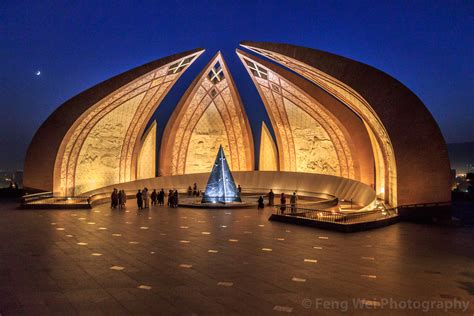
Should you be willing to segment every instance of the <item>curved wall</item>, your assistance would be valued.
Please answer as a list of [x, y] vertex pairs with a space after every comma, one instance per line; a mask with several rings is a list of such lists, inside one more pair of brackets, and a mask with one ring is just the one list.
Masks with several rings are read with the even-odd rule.
[[[376, 197], [374, 190], [368, 186], [358, 181], [328, 175], [305, 173], [273, 171], [238, 171], [232, 173], [236, 184], [240, 184], [243, 189], [255, 189], [262, 192], [266, 192], [272, 189], [277, 193], [283, 191], [290, 194], [293, 190], [300, 191], [329, 194], [345, 200], [353, 199], [356, 204], [363, 206], [369, 206], [375, 201]], [[137, 190], [146, 187], [150, 190], [163, 188], [168, 189], [185, 189], [190, 185], [197, 182], [199, 190], [204, 190], [209, 177], [209, 173], [201, 173], [199, 174], [192, 174], [151, 178], [113, 185], [85, 193], [85, 195], [91, 195], [105, 193], [109, 193], [115, 188], [127, 190]]]
[[446, 202], [451, 201], [450, 184], [450, 167], [446, 144], [438, 126], [428, 110], [417, 96], [400, 82], [385, 73], [370, 66], [333, 54], [313, 49], [286, 44], [267, 43], [243, 41], [241, 45], [292, 70], [333, 95], [361, 117], [369, 132], [374, 148], [379, 148], [376, 170], [379, 178], [384, 178], [384, 183], [377, 186], [378, 193], [384, 194], [386, 199], [392, 206], [427, 203]]
[[136, 178], [137, 160], [141, 142], [140, 138], [151, 116], [165, 96], [180, 76], [204, 50], [196, 49], [157, 60], [133, 69], [103, 82], [87, 90], [65, 102], [44, 122], [36, 133], [28, 149], [25, 162], [25, 187], [45, 191], [52, 191], [57, 195], [73, 196], [92, 189], [113, 183], [129, 181]]
[[308, 81], [277, 66], [240, 50], [236, 51], [258, 90], [269, 115], [276, 135], [280, 160], [280, 170], [287, 171], [307, 172], [334, 175], [358, 180], [372, 186], [374, 185], [374, 159], [369, 136], [363, 123], [360, 118], [338, 100]]
[[151, 178], [156, 176], [156, 154], [157, 122], [154, 120], [148, 129], [142, 137], [140, 149], [137, 161], [137, 179], [144, 179]]
[[[314, 173], [253, 173], [254, 161], [252, 133], [241, 100], [222, 56], [218, 53], [187, 90], [167, 125], [163, 138], [160, 162], [160, 174], [169, 175], [191, 173], [206, 172], [208, 166], [198, 161], [204, 156], [213, 156], [212, 147], [219, 143], [227, 146], [233, 171], [250, 171], [235, 175], [249, 186], [259, 185], [261, 179], [276, 187], [307, 186], [295, 180], [302, 179], [323, 179], [329, 183], [348, 183], [344, 176], [375, 187], [376, 192], [392, 206], [444, 202], [450, 202], [450, 168], [445, 142], [436, 123], [427, 109], [414, 93], [395, 79], [374, 68], [343, 57], [307, 48], [283, 44], [244, 42], [243, 46], [288, 68], [291, 72], [268, 61], [239, 50], [237, 52], [258, 89], [269, 114], [277, 142], [278, 168], [283, 171], [301, 171]], [[136, 68], [101, 83], [72, 98], [59, 107], [40, 127], [29, 146], [25, 162], [25, 187], [69, 196], [78, 195], [117, 183], [129, 183], [137, 177], [142, 135], [149, 120], [161, 101], [181, 75], [204, 50], [197, 49], [164, 58]], [[270, 178], [272, 174], [285, 178], [286, 183]], [[213, 134], [217, 130], [218, 137], [206, 137], [206, 133]], [[334, 178], [325, 178], [319, 173], [331, 174]], [[191, 183], [194, 176], [189, 175], [186, 186]], [[174, 177], [169, 184], [181, 183]], [[333, 191], [338, 189], [328, 184], [328, 190]], [[158, 182], [167, 181], [163, 176]], [[294, 174], [294, 179], [286, 174]]]
[[261, 134], [260, 141], [260, 145], [259, 152], [260, 150], [259, 161], [259, 171], [279, 171], [278, 155], [278, 151], [275, 143], [273, 140], [272, 136], [265, 123], [262, 120]]

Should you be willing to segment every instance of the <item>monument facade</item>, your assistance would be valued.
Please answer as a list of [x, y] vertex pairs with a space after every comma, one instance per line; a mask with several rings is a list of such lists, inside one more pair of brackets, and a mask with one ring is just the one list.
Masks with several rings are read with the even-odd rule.
[[[202, 179], [213, 167], [215, 154], [221, 145], [227, 156], [228, 168], [244, 179], [248, 172], [247, 184], [269, 176], [255, 176], [255, 157], [259, 157], [257, 172], [288, 175], [307, 174], [322, 175], [317, 179], [346, 179], [360, 183], [373, 190], [377, 197], [390, 206], [425, 205], [450, 202], [450, 167], [445, 143], [438, 126], [420, 99], [399, 81], [375, 68], [334, 54], [294, 45], [253, 42], [243, 42], [237, 54], [263, 101], [269, 120], [260, 131], [260, 141], [254, 152], [254, 138], [243, 102], [222, 54], [218, 52], [194, 80], [180, 100], [167, 123], [163, 135], [157, 135], [156, 123], [150, 124], [151, 117], [169, 91], [180, 77], [205, 50], [197, 49], [167, 57], [133, 69], [96, 85], [65, 102], [40, 126], [29, 147], [25, 163], [24, 186], [33, 190], [51, 191], [58, 196], [81, 196], [103, 187], [161, 176], [172, 186], [185, 176], [193, 175]], [[255, 188], [266, 189], [267, 181], [252, 183]], [[156, 146], [161, 141], [158, 158]]]

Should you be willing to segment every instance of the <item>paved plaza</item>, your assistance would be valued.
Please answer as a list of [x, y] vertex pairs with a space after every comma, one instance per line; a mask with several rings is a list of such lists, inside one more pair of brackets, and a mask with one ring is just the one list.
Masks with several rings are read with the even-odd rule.
[[[348, 315], [381, 312], [397, 315], [419, 315], [424, 305], [415, 305], [418, 309], [408, 309], [407, 304], [431, 303], [429, 315], [443, 314], [440, 303], [451, 314], [474, 314], [474, 228], [457, 228], [401, 223], [377, 230], [348, 234], [267, 221], [271, 210], [259, 211], [254, 209], [214, 210], [158, 207], [138, 212], [132, 199], [125, 210], [112, 210], [105, 204], [90, 210], [17, 210], [14, 203], [2, 202], [0, 222], [0, 314], [107, 314], [111, 315], [130, 314], [200, 315], [219, 314], [337, 314], [347, 310]], [[464, 312], [450, 305], [460, 301], [469, 305]], [[392, 307], [384, 305], [390, 300]]]

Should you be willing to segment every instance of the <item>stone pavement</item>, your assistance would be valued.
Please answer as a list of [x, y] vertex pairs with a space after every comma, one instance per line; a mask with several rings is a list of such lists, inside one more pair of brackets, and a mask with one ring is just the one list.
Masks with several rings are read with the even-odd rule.
[[[108, 314], [112, 315], [133, 314], [193, 315], [225, 314], [312, 314], [337, 315], [345, 311], [350, 315], [383, 313], [387, 315], [419, 315], [429, 302], [430, 315], [444, 314], [443, 307], [451, 314], [474, 315], [474, 228], [453, 228], [401, 223], [369, 232], [346, 234], [267, 221], [271, 210], [259, 212], [255, 209], [214, 210], [157, 207], [137, 213], [134, 200], [130, 200], [126, 211], [112, 210], [105, 204], [89, 210], [16, 210], [16, 204], [4, 202], [0, 205], [0, 315], [33, 314]], [[465, 313], [452, 305], [459, 301], [470, 304]]]

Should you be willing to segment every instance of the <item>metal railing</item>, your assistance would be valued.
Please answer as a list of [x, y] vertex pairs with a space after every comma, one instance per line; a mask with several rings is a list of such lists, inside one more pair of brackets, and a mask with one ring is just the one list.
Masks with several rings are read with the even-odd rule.
[[53, 192], [40, 192], [42, 193], [28, 194], [22, 196], [21, 203], [24, 204], [30, 203], [44, 199], [51, 198], [53, 197]]
[[26, 195], [22, 197], [21, 202], [22, 205], [89, 205], [88, 197], [84, 196], [70, 197], [60, 196], [56, 196], [51, 192], [45, 192], [41, 193]]
[[279, 215], [303, 218], [316, 221], [340, 224], [353, 224], [367, 222], [371, 222], [393, 217], [397, 216], [397, 209], [388, 209], [383, 206], [379, 209], [369, 211], [351, 212], [345, 212], [337, 211], [312, 209], [299, 207], [298, 205], [284, 204], [286, 205], [275, 205], [276, 210], [275, 214]]
[[[327, 204], [336, 205], [338, 201], [337, 197], [329, 194], [323, 193], [301, 191], [297, 191], [308, 195], [300, 196], [300, 200], [301, 199], [309, 202], [307, 204], [315, 205], [313, 207], [318, 207], [320, 205]], [[268, 197], [268, 189], [254, 188], [243, 188], [241, 193], [242, 197], [259, 199], [257, 198], [261, 195], [267, 199]], [[111, 192], [107, 192], [103, 193], [99, 193], [89, 196], [89, 200], [92, 205], [98, 203], [105, 203], [105, 201], [110, 199]], [[170, 188], [162, 187], [167, 197], [169, 190], [177, 190], [180, 196], [184, 198], [189, 197], [187, 187], [174, 187]], [[128, 198], [135, 198], [137, 190], [124, 190]], [[203, 192], [201, 189], [199, 197], [202, 197]], [[149, 189], [149, 193], [150, 195], [154, 188]], [[278, 195], [276, 192], [275, 195], [275, 201], [278, 197], [279, 192]], [[162, 189], [161, 187], [157, 188], [157, 192]], [[192, 195], [190, 197], [196, 198], [196, 196]], [[310, 201], [314, 201], [311, 204]]]
[[[105, 192], [89, 195], [91, 196], [78, 196], [74, 197], [60, 196], [55, 196], [53, 192], [41, 192], [43, 193], [30, 194], [23, 196], [21, 202], [23, 206], [33, 205], [44, 206], [48, 205], [61, 206], [72, 206], [77, 205], [80, 207], [85, 205], [94, 206], [95, 204], [108, 203], [112, 192]], [[332, 195], [324, 193], [297, 191], [305, 194], [299, 198], [306, 201], [306, 207], [321, 208], [337, 205], [338, 199]], [[268, 197], [268, 189], [260, 188], [244, 188], [241, 193], [243, 197], [257, 199], [261, 194], [266, 200]], [[180, 196], [185, 198], [188, 194], [188, 187], [174, 187], [172, 188], [163, 188], [167, 197], [169, 190], [178, 190]], [[134, 199], [137, 192], [137, 190], [125, 190], [128, 199]], [[277, 199], [280, 191], [276, 189], [275, 194], [275, 199]], [[153, 188], [149, 192], [151, 195]], [[160, 191], [161, 187], [156, 189]], [[201, 197], [204, 192], [201, 191]]]
[[22, 207], [29, 208], [56, 208], [65, 207], [67, 208], [76, 207], [80, 208], [89, 207], [89, 200], [87, 196], [77, 196], [73, 197], [61, 196], [56, 196], [51, 192], [43, 192], [39, 193], [31, 194], [24, 195], [21, 199], [21, 203]]

